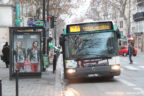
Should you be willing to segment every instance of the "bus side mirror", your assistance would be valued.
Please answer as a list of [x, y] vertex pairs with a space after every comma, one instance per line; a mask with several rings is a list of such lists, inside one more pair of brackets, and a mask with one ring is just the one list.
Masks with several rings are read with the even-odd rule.
[[122, 38], [121, 37], [120, 31], [118, 30], [116, 30], [116, 34], [118, 39]]
[[59, 44], [62, 46], [64, 42], [64, 35], [62, 33], [59, 38]]

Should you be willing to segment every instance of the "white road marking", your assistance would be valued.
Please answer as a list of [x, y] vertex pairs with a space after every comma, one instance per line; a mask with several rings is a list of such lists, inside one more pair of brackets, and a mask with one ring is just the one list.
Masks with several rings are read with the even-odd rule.
[[105, 92], [106, 96], [108, 95], [113, 96], [117, 96], [115, 95], [120, 96], [124, 96], [125, 94], [125, 92], [121, 91], [107, 91], [109, 92]]
[[141, 88], [134, 88], [134, 90], [138, 90], [140, 93], [144, 95], [144, 90]]
[[140, 92], [136, 92], [132, 91], [128, 92], [118, 91], [111, 91], [109, 92], [105, 92], [106, 96], [108, 95], [113, 96], [117, 96], [115, 95], [120, 96], [144, 96], [144, 94]]
[[141, 88], [134, 88], [133, 87], [134, 91], [130, 91], [126, 92], [122, 91], [111, 91], [105, 92], [105, 94], [113, 96], [117, 95], [115, 94], [122, 96], [126, 95], [131, 96], [138, 96], [136, 95], [140, 96], [144, 96], [144, 90]]
[[136, 62], [133, 62], [133, 64], [136, 64]]
[[121, 68], [119, 69], [122, 71], [125, 69]]
[[128, 62], [128, 60], [120, 60], [120, 62]]
[[[129, 66], [129, 61], [125, 62], [127, 61], [120, 61], [120, 63], [124, 64], [128, 64]], [[136, 64], [136, 62], [133, 62], [133, 64]]]
[[123, 67], [129, 70], [136, 70], [134, 71], [140, 70], [140, 69], [133, 66], [125, 66]]
[[[63, 96], [62, 92], [63, 88], [61, 87], [63, 87], [62, 82], [62, 72], [61, 74], [62, 70], [62, 65], [61, 67], [62, 63], [62, 56], [60, 53], [59, 59], [58, 57], [56, 69], [60, 69], [55, 71], [57, 72], [54, 74], [56, 74], [55, 77], [55, 94], [54, 92], [55, 95], [54, 96]], [[60, 94], [61, 95], [59, 95], [59, 94]]]
[[128, 86], [136, 86], [136, 85], [130, 82], [123, 79], [119, 79], [121, 78], [117, 79], [122, 83]]
[[123, 61], [128, 62], [130, 60], [124, 59], [123, 60]]
[[137, 66], [140, 68], [144, 68], [144, 66]]

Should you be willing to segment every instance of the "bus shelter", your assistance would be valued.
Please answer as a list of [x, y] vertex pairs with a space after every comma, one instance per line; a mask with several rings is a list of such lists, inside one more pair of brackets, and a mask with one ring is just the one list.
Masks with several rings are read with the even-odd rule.
[[10, 60], [10, 66], [9, 71], [10, 69], [10, 74], [9, 76], [11, 80], [15, 75], [17, 69], [19, 72], [19, 76], [21, 77], [28, 76], [32, 77], [33, 76], [41, 76], [42, 68], [43, 68], [42, 57], [42, 51], [43, 45], [42, 47], [43, 42], [43, 38], [41, 38], [43, 34], [44, 28], [42, 27], [10, 27]]

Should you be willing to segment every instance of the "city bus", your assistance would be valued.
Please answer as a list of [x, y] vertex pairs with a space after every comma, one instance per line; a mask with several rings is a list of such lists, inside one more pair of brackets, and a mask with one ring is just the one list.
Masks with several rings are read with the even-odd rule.
[[111, 79], [115, 76], [121, 75], [120, 74], [120, 65], [118, 49], [118, 39], [120, 38], [120, 34], [118, 30], [117, 31], [114, 25], [111, 21], [105, 21], [103, 22], [91, 22], [83, 23], [71, 24], [67, 25], [64, 34], [61, 34], [60, 39], [59, 37], [60, 44], [62, 47], [63, 60], [64, 74], [64, 78], [67, 79], [81, 78], [102, 77], [106, 77], [107, 79]]

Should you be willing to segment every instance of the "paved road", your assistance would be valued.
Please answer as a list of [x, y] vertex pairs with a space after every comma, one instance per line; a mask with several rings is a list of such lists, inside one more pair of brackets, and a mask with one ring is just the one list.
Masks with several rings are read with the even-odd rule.
[[68, 94], [70, 95], [68, 96], [144, 96], [144, 64], [144, 53], [140, 53], [135, 57], [133, 57], [134, 64], [129, 64], [129, 60], [127, 55], [127, 57], [120, 57], [121, 65], [121, 71], [122, 71], [120, 76], [115, 77], [114, 80], [109, 80], [109, 81], [102, 79], [92, 79], [76, 81], [71, 82], [64, 87], [63, 92], [63, 93]]

